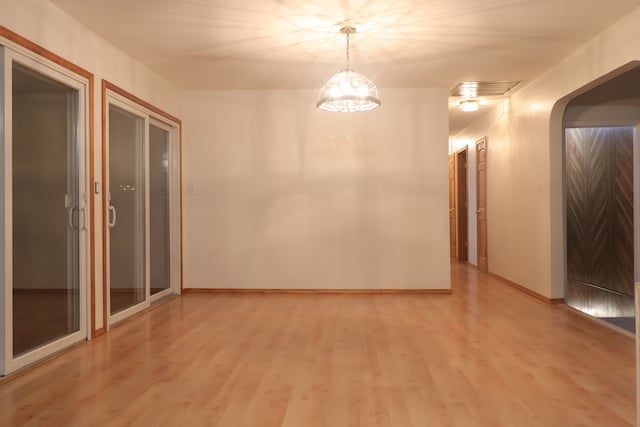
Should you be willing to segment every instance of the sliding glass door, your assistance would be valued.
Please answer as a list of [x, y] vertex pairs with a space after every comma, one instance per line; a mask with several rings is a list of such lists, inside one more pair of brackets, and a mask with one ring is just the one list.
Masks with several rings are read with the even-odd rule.
[[85, 128], [84, 123], [85, 85], [64, 73], [4, 48], [0, 48], [3, 70], [2, 89], [3, 106], [4, 174], [2, 178], [5, 204], [3, 212], [4, 267], [3, 342], [2, 373], [10, 372], [87, 337], [86, 312], [87, 269], [86, 242], [88, 225], [85, 164]]
[[108, 192], [109, 290], [110, 314], [117, 322], [118, 314], [135, 308], [148, 300], [146, 257], [146, 228], [145, 153], [147, 120], [124, 106], [109, 104], [108, 149]]
[[172, 190], [176, 174], [171, 162], [174, 157], [172, 141], [177, 128], [152, 116], [148, 110], [122, 95], [107, 92], [107, 130], [105, 166], [106, 225], [105, 239], [107, 247], [105, 260], [106, 268], [108, 325], [112, 325], [149, 306], [151, 302], [170, 294], [176, 290], [173, 284], [177, 282], [174, 267], [177, 260], [171, 243], [180, 240], [173, 237], [180, 226], [176, 224], [178, 216], [170, 209], [180, 201], [175, 198]]
[[78, 259], [79, 230], [84, 220], [79, 214], [78, 167], [76, 129], [78, 91], [14, 62], [12, 67], [13, 81], [12, 113], [13, 149], [12, 157], [13, 309], [13, 356], [18, 356], [54, 340], [80, 330], [79, 312], [80, 307]]
[[170, 289], [171, 280], [170, 221], [170, 196], [169, 192], [170, 186], [169, 162], [170, 152], [170, 128], [158, 122], [152, 122], [149, 128], [149, 185], [150, 207], [150, 276], [151, 295], [158, 295]]

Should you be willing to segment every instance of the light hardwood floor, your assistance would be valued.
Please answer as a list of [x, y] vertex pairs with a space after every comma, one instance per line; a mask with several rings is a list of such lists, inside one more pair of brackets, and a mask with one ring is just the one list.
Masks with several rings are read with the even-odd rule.
[[0, 384], [0, 425], [5, 426], [279, 426], [295, 427], [340, 426], [492, 426], [633, 426], [635, 414], [634, 340], [561, 307], [548, 305], [509, 287], [466, 265], [452, 267], [454, 295], [313, 295], [261, 294], [227, 295], [194, 294], [180, 297], [113, 329], [110, 333]]

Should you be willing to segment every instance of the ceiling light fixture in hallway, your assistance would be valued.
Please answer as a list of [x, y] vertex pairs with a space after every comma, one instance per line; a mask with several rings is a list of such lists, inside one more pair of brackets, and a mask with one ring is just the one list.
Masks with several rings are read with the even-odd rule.
[[474, 99], [467, 99], [460, 101], [460, 109], [464, 112], [473, 112], [478, 110], [479, 108], [479, 104], [478, 100]]

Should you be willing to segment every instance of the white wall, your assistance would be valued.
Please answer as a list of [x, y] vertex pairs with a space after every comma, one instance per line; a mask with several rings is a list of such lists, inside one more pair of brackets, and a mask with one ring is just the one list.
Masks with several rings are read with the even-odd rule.
[[489, 270], [548, 297], [561, 299], [564, 294], [564, 251], [562, 147], [562, 114], [567, 101], [587, 89], [597, 80], [640, 58], [640, 7], [626, 16], [512, 96], [509, 101], [452, 138], [452, 147], [488, 135], [488, 190]]
[[[119, 86], [140, 98], [176, 116], [180, 117], [181, 99], [180, 91], [90, 31], [84, 26], [65, 14], [51, 3], [45, 0], [0, 0], [0, 24], [33, 42], [57, 54], [94, 74], [95, 78], [94, 95], [95, 120], [94, 124], [95, 156], [95, 175], [99, 181], [101, 174], [101, 80], [105, 79]], [[102, 327], [102, 247], [101, 231], [102, 211], [101, 195], [94, 195], [95, 207], [94, 218], [96, 226], [96, 280], [97, 284], [96, 303], [96, 328]]]
[[567, 127], [586, 127], [602, 125], [617, 126], [623, 126], [640, 122], [640, 99], [635, 99], [620, 103], [615, 103], [598, 105], [594, 106], [590, 105], [571, 105], [566, 109], [564, 117], [564, 122]]
[[450, 289], [448, 246], [447, 89], [394, 90], [382, 89], [382, 108], [366, 113], [329, 113], [315, 108], [317, 91], [246, 91], [185, 93], [183, 109], [184, 129], [184, 283], [186, 288], [437, 289]]

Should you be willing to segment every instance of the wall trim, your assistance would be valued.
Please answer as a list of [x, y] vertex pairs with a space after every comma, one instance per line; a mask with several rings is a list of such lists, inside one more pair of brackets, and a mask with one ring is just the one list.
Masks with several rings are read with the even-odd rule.
[[549, 298], [542, 295], [532, 290], [514, 282], [492, 272], [486, 273], [491, 277], [519, 291], [537, 299], [546, 303], [554, 305], [559, 304], [564, 304], [564, 298]]
[[0, 26], [0, 36], [46, 59], [74, 73], [93, 81], [93, 73], [71, 62], [49, 50], [37, 44], [1, 25]]
[[204, 293], [215, 294], [346, 294], [369, 295], [378, 295], [382, 294], [387, 295], [395, 294], [408, 295], [448, 295], [452, 294], [452, 289], [302, 289], [298, 288], [290, 289], [279, 288], [275, 289], [251, 288], [247, 289], [235, 288], [184, 288], [182, 294], [200, 294]]

